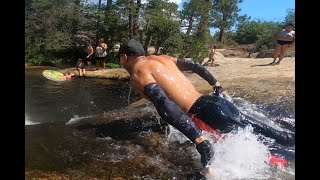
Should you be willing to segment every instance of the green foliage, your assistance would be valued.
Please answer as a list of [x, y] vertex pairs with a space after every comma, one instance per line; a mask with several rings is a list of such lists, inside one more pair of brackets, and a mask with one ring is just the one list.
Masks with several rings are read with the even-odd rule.
[[[226, 46], [234, 47], [238, 45], [238, 43], [236, 41], [236, 32], [230, 31], [228, 31], [224, 33], [224, 37], [223, 44]], [[213, 38], [214, 42], [218, 43], [219, 41], [219, 32], [216, 32], [213, 36]], [[222, 48], [225, 46], [220, 47]]]
[[288, 9], [287, 12], [287, 14], [284, 21], [284, 24], [292, 23], [295, 24], [295, 9]]
[[219, 42], [223, 42], [223, 38], [224, 32], [230, 30], [232, 26], [236, 23], [238, 19], [242, 21], [243, 17], [239, 17], [240, 7], [239, 9], [238, 4], [243, 2], [243, 0], [217, 0], [213, 2], [213, 6], [211, 12], [211, 18], [212, 18], [210, 27], [218, 28], [220, 31]]
[[281, 23], [277, 22], [273, 22], [261, 21], [257, 20], [259, 21], [254, 21], [246, 22], [238, 26], [238, 28], [236, 32], [235, 41], [239, 44], [249, 44], [256, 43], [258, 50], [262, 45], [269, 47], [269, 48], [273, 45], [272, 42], [274, 38], [275, 34], [281, 30]]
[[179, 15], [178, 10], [177, 12], [178, 6], [178, 5], [174, 3], [169, 3], [164, 1], [156, 0], [150, 0], [148, 4], [144, 13], [145, 21], [145, 33], [150, 35], [151, 33], [152, 35], [152, 42], [153, 40], [155, 46], [158, 47], [166, 45], [164, 44], [168, 45], [168, 39], [174, 39], [178, 37], [180, 33], [180, 29], [181, 23], [178, 17]]
[[[80, 11], [81, 7], [76, 4], [74, 0], [59, 0], [55, 1], [47, 0], [36, 0], [30, 1], [26, 5], [25, 27], [26, 31], [25, 36], [25, 46], [26, 44], [25, 53], [25, 61], [29, 63], [38, 65], [46, 61], [53, 61], [62, 58], [57, 51], [64, 51], [67, 49], [72, 49], [76, 48], [76, 40], [75, 36], [79, 27], [81, 27], [81, 21], [83, 17], [81, 16]], [[54, 52], [56, 56], [54, 58], [51, 52]], [[73, 55], [69, 56], [72, 57]]]
[[[272, 46], [272, 40], [276, 33], [280, 31], [284, 24], [295, 21], [295, 9], [288, 9], [284, 22], [249, 21], [250, 17], [237, 15], [240, 10], [238, 5], [243, 0], [217, 0], [213, 1], [201, 0], [190, 0], [184, 3], [183, 10], [179, 11], [177, 4], [171, 3], [167, 0], [149, 0], [144, 1], [138, 13], [138, 24], [140, 41], [144, 42], [144, 46], [155, 46], [156, 49], [163, 48], [164, 53], [176, 56], [190, 57], [201, 62], [204, 58], [208, 56], [210, 43], [212, 39], [209, 35], [209, 27], [218, 28], [222, 34], [216, 33], [213, 38], [215, 42], [219, 42], [222, 35], [224, 40], [217, 45], [222, 46], [237, 46], [237, 44], [249, 44], [256, 43], [260, 49], [269, 48]], [[109, 49], [115, 44], [123, 42], [129, 38], [129, 15], [135, 7], [137, 1], [127, 0], [108, 0], [109, 3], [107, 8], [106, 1], [102, 1], [100, 11], [98, 11], [98, 1], [78, 0], [25, 0], [25, 62], [34, 65], [69, 63], [73, 65], [77, 58], [86, 56], [82, 48], [86, 43], [90, 43], [95, 47], [97, 38], [103, 37], [107, 42]], [[110, 63], [110, 67], [115, 67], [120, 66], [118, 60], [112, 52], [108, 52], [107, 62]], [[236, 31], [231, 31], [231, 27], [236, 27]]]
[[106, 67], [111, 68], [121, 68], [122, 66], [118, 64], [112, 63], [106, 63]]
[[[194, 59], [196, 61], [201, 63], [202, 62], [204, 58], [208, 57], [209, 50], [208, 43], [208, 42], [197, 38], [196, 36], [188, 36], [190, 37], [185, 37], [184, 56], [190, 58]], [[206, 38], [203, 39], [210, 39], [208, 34], [206, 34]]]
[[182, 56], [183, 54], [183, 39], [181, 34], [176, 33], [165, 40], [162, 46], [164, 49], [163, 48], [164, 53], [173, 55], [174, 56]]

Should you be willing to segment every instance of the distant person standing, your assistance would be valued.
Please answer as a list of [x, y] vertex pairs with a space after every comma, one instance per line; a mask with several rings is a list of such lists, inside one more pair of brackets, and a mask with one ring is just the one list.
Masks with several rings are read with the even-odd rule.
[[213, 65], [213, 63], [215, 59], [214, 56], [215, 55], [217, 51], [217, 47], [215, 46], [214, 45], [210, 52], [209, 56], [209, 60], [208, 61], [211, 65], [212, 67]]
[[87, 43], [84, 49], [84, 50], [86, 54], [86, 58], [85, 59], [87, 63], [88, 68], [90, 69], [92, 64], [92, 60], [94, 52], [94, 50], [91, 44]]
[[107, 53], [106, 51], [108, 47], [106, 43], [104, 42], [104, 38], [100, 38], [98, 42], [98, 46], [97, 46], [95, 51], [96, 63], [96, 70], [99, 70], [99, 68], [102, 68], [103, 71], [105, 68], [105, 60]]
[[[269, 63], [272, 65], [278, 65], [283, 59], [288, 48], [292, 47], [295, 40], [295, 35], [294, 26], [292, 23], [288, 23], [285, 29], [283, 30], [277, 35], [276, 40], [276, 47], [274, 53], [274, 58], [273, 62]], [[276, 63], [276, 60], [278, 57], [279, 55], [279, 59]]]

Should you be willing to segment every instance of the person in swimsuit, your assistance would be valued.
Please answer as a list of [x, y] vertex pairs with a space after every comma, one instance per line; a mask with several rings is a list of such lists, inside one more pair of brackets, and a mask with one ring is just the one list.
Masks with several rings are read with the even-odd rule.
[[106, 51], [108, 47], [106, 43], [104, 42], [104, 38], [100, 38], [98, 42], [98, 46], [97, 46], [95, 51], [96, 65], [96, 70], [99, 70], [99, 68], [102, 68], [102, 70], [105, 70], [105, 61], [107, 53], [107, 51]]
[[[274, 139], [279, 145], [291, 146], [295, 144], [295, 134], [277, 130], [258, 121], [240, 112], [231, 102], [219, 95], [227, 95], [220, 84], [204, 66], [191, 60], [187, 60], [166, 55], [157, 55], [146, 56], [142, 45], [133, 38], [120, 46], [118, 57], [119, 56], [120, 62], [130, 75], [131, 86], [135, 89], [145, 98], [152, 102], [161, 118], [184, 134], [190, 140], [195, 143], [197, 151], [201, 154], [201, 162], [208, 174], [212, 174], [213, 168], [209, 163], [214, 154], [211, 143], [203, 136], [202, 131], [208, 129], [219, 138], [221, 133], [227, 133], [240, 127], [251, 125], [255, 132]], [[207, 81], [212, 86], [215, 95], [211, 96], [199, 93], [188, 79], [181, 71], [191, 70], [196, 73]]]
[[79, 73], [79, 77], [85, 76], [86, 72], [85, 67], [85, 65], [81, 58], [79, 58], [76, 65], [76, 69]]
[[85, 59], [89, 70], [91, 68], [93, 56], [94, 54], [94, 50], [91, 44], [88, 43], [88, 45], [87, 43], [84, 49], [85, 49], [85, 53], [88, 55], [85, 57]]
[[217, 47], [215, 46], [214, 45], [210, 52], [209, 56], [209, 60], [208, 61], [211, 65], [212, 67], [215, 59], [214, 56], [215, 55], [217, 51]]
[[[276, 39], [276, 45], [274, 53], [274, 57], [273, 62], [269, 63], [273, 65], [278, 64], [276, 65], [280, 64], [280, 63], [285, 56], [285, 54], [288, 48], [292, 46], [295, 40], [295, 35], [294, 26], [292, 23], [288, 23], [285, 29], [281, 31], [278, 35]], [[276, 60], [279, 56], [279, 59], [276, 63]]]

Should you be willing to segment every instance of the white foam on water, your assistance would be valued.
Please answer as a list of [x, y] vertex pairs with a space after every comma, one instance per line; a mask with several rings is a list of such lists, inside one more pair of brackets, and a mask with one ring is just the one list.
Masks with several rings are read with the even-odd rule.
[[82, 119], [91, 117], [93, 116], [85, 116], [79, 117], [79, 115], [74, 115], [74, 117], [69, 120], [66, 124], [67, 125], [73, 124], [78, 122]]
[[187, 137], [182, 134], [184, 133], [182, 133], [175, 128], [173, 126], [169, 125], [169, 132], [167, 136], [168, 143], [169, 142], [179, 142], [180, 144], [186, 142], [186, 141], [190, 141]]
[[252, 127], [247, 127], [244, 129], [239, 129], [237, 133], [229, 133], [225, 139], [219, 142], [214, 143], [213, 146], [215, 154], [211, 162], [214, 171], [212, 175], [208, 175], [207, 178], [209, 180], [224, 180], [253, 179], [257, 180], [270, 178], [271, 174], [270, 167], [266, 162], [269, 154], [268, 147], [258, 140], [258, 136], [252, 133]]
[[257, 120], [266, 124], [278, 130], [285, 130], [278, 125], [274, 122], [269, 119], [256, 104], [251, 103], [239, 97], [235, 97], [237, 98], [229, 98], [228, 100], [234, 104], [238, 109], [242, 113], [252, 117]]
[[284, 117], [280, 119], [282, 120], [280, 121], [284, 121], [287, 122], [291, 124], [295, 124], [295, 118], [285, 117]]
[[[230, 133], [226, 134], [227, 137], [223, 140], [219, 142], [213, 143], [214, 158], [210, 161], [214, 170], [213, 175], [208, 175], [206, 178], [209, 180], [246, 180], [250, 179], [254, 180], [267, 179], [272, 176], [271, 167], [266, 162], [270, 153], [267, 146], [262, 142], [258, 140], [259, 136], [252, 133], [252, 127], [249, 126], [244, 129], [239, 128], [237, 133]], [[172, 126], [168, 125], [170, 130], [168, 134], [167, 138], [169, 142], [176, 142], [183, 143], [189, 140], [179, 131]], [[209, 133], [203, 133], [207, 138], [214, 138]], [[200, 162], [200, 155], [195, 148], [194, 151], [198, 156]], [[214, 140], [210, 140], [213, 142]]]
[[25, 125], [32, 125], [39, 124], [41, 123], [31, 121], [30, 118], [30, 116], [26, 114], [25, 115]]

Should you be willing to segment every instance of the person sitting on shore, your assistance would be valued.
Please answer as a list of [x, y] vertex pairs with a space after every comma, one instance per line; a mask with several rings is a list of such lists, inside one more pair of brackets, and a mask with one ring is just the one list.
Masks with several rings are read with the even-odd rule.
[[[152, 102], [161, 118], [184, 134], [187, 138], [195, 144], [197, 150], [201, 156], [201, 162], [209, 174], [212, 174], [212, 166], [210, 162], [214, 154], [211, 143], [203, 136], [202, 131], [209, 131], [215, 136], [217, 141], [221, 138], [223, 134], [236, 130], [238, 127], [243, 128], [249, 125], [253, 127], [253, 132], [274, 139], [276, 143], [286, 146], [293, 146], [295, 143], [295, 134], [277, 130], [259, 121], [240, 112], [233, 103], [220, 96], [228, 94], [223, 89], [220, 84], [204, 66], [191, 60], [187, 60], [166, 55], [157, 55], [146, 56], [143, 46], [134, 38], [121, 45], [119, 52], [119, 57], [121, 65], [127, 70], [130, 75], [131, 84], [134, 89], [138, 90], [142, 96]], [[203, 78], [213, 87], [214, 95], [204, 95], [198, 92], [182, 71], [190, 70], [196, 73]]]
[[79, 73], [79, 77], [85, 76], [86, 73], [85, 68], [84, 62], [83, 62], [81, 58], [79, 58], [77, 64], [76, 65], [76, 69]]

